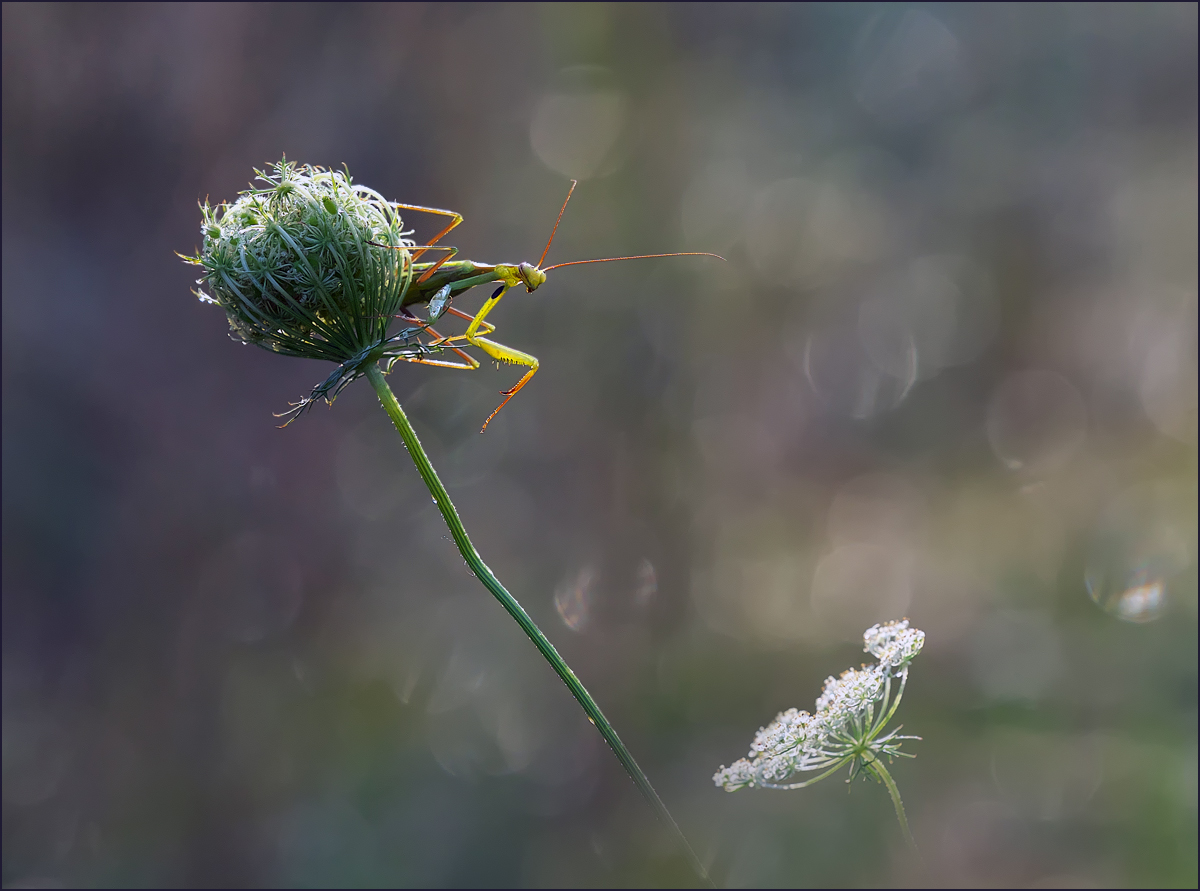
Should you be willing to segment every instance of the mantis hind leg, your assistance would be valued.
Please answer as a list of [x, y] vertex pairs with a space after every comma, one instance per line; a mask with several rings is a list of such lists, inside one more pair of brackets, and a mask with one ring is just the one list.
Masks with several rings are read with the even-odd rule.
[[[450, 349], [469, 364], [410, 357], [394, 357], [406, 361], [443, 367], [461, 368], [474, 370], [479, 367], [478, 361], [458, 347], [451, 346]], [[423, 321], [402, 307], [398, 317], [406, 321], [420, 325], [436, 339], [427, 346], [436, 347], [452, 343], [463, 338], [462, 336], [450, 337], [444, 337], [429, 325], [423, 325]], [[457, 311], [450, 309], [457, 315], [465, 315]]]
[[[393, 356], [393, 361], [397, 360], [440, 367], [474, 370], [480, 368], [480, 363], [471, 355], [456, 347], [449, 347], [452, 351], [465, 360], [465, 362], [458, 362], [414, 356]], [[439, 339], [428, 346], [432, 348], [442, 346], [456, 338], [443, 338], [430, 328], [425, 329]]]
[[[451, 221], [425, 245], [416, 250], [410, 261], [415, 262], [425, 251], [434, 247], [438, 241], [463, 221], [463, 216], [455, 211], [423, 206], [400, 203], [395, 203], [394, 207], [451, 217]], [[439, 267], [445, 263], [457, 252], [457, 248], [451, 248], [449, 253], [443, 257], [429, 269], [416, 281], [419, 285], [435, 273]]]
[[397, 356], [392, 358], [392, 361], [402, 361], [439, 367], [469, 370], [477, 370], [480, 366], [477, 360], [471, 359], [471, 364], [411, 356]]

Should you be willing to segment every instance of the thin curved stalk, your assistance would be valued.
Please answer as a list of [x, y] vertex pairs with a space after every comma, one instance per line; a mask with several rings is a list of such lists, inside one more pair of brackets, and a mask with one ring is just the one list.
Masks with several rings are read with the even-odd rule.
[[673, 832], [696, 873], [711, 887], [707, 872], [655, 790], [589, 693], [550, 642], [513, 596], [508, 592], [477, 553], [446, 490], [424, 451], [414, 430], [377, 364], [370, 364], [365, 371], [384, 409], [391, 419], [440, 511], [460, 552], [470, 569], [516, 621], [569, 689], [610, 747], [629, 776], [653, 808], [661, 822]]
[[841, 769], [849, 758], [844, 758], [838, 760], [833, 766], [813, 779], [797, 783], [780, 785], [765, 783], [759, 783], [764, 788], [768, 788], [780, 790], [797, 790], [813, 784], [827, 777]]
[[883, 763], [876, 759], [866, 764], [865, 767], [874, 774], [886, 787], [892, 799], [898, 820], [907, 843], [914, 852], [917, 850], [915, 842], [911, 834], [898, 788]]

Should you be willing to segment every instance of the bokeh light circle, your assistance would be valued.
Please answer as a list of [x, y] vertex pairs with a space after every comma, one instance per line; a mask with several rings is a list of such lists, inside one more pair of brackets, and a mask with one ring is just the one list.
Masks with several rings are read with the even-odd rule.
[[617, 167], [614, 150], [625, 129], [629, 105], [627, 95], [607, 85], [611, 80], [611, 73], [598, 66], [579, 66], [560, 72], [560, 79], [566, 84], [566, 88], [545, 93], [536, 106], [530, 126], [530, 142], [535, 155], [550, 169], [565, 176], [581, 180], [614, 172]]
[[1082, 398], [1075, 386], [1060, 374], [1048, 370], [1034, 369], [1015, 373], [1006, 378], [994, 392], [988, 408], [986, 427], [989, 442], [995, 455], [1008, 469], [1033, 474], [1049, 473], [1061, 467], [1085, 441], [1087, 412]]
[[[1148, 623], [1164, 616], [1171, 598], [1185, 583], [1183, 576], [1194, 560], [1195, 529], [1186, 529], [1188, 508], [1181, 497], [1184, 488], [1161, 483], [1131, 487], [1111, 502], [1094, 527], [1088, 549], [1084, 580], [1090, 598], [1107, 613], [1123, 621], [1134, 623]], [[1194, 506], [1191, 515], [1194, 524]]]
[[813, 332], [806, 341], [802, 359], [805, 375], [816, 396], [832, 411], [861, 421], [896, 408], [907, 396], [917, 378], [918, 358], [915, 345], [908, 336], [901, 345], [894, 344], [899, 376], [880, 366], [872, 359], [854, 330], [833, 327]]

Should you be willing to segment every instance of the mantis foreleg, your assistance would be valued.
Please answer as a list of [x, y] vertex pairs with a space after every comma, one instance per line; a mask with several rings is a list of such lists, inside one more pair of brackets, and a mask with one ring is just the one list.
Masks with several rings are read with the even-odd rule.
[[526, 366], [530, 369], [512, 388], [500, 392], [507, 398], [486, 419], [480, 432], [484, 432], [489, 423], [504, 406], [532, 377], [539, 367], [539, 362], [536, 357], [486, 338], [481, 334], [491, 334], [496, 328], [484, 318], [504, 295], [509, 286], [503, 284], [473, 317], [447, 305], [445, 312], [470, 321], [465, 334], [443, 337], [430, 327], [425, 328], [438, 339], [429, 344], [431, 348], [448, 347], [468, 360], [469, 364], [417, 357], [396, 357], [405, 361], [436, 366], [473, 370], [480, 367], [477, 360], [452, 345], [465, 342], [480, 349], [497, 362]]
[[489, 333], [496, 329], [485, 321], [485, 317], [504, 295], [510, 286], [506, 284], [501, 286], [483, 306], [470, 323], [463, 337], [472, 345], [478, 347], [495, 360], [529, 367], [529, 371], [511, 389], [501, 392], [506, 398], [489, 416], [485, 421], [480, 432], [484, 432], [489, 423], [504, 406], [535, 374], [539, 366], [538, 359], [531, 355], [480, 336], [477, 333], [481, 326], [487, 325], [490, 330], [484, 333]]

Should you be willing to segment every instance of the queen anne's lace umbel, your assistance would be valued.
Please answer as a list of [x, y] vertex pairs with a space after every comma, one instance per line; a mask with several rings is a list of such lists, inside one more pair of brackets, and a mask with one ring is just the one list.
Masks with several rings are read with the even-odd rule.
[[442, 348], [421, 343], [422, 325], [409, 326], [389, 336], [389, 328], [403, 305], [413, 279], [410, 231], [404, 231], [398, 205], [351, 179], [348, 173], [282, 160], [267, 171], [255, 171], [266, 187], [244, 190], [234, 203], [202, 204], [202, 246], [194, 256], [180, 256], [205, 270], [195, 294], [203, 302], [220, 306], [227, 314], [232, 338], [290, 356], [329, 360], [340, 364], [325, 380], [283, 416], [295, 417], [320, 397], [331, 402], [343, 388], [380, 360], [410, 359], [435, 354]]
[[[909, 664], [923, 646], [925, 634], [904, 620], [873, 626], [864, 633], [864, 650], [880, 661], [826, 680], [814, 714], [793, 709], [780, 713], [772, 723], [758, 731], [747, 757], [719, 770], [713, 777], [715, 784], [731, 792], [746, 787], [795, 789], [816, 781], [849, 763], [852, 777], [864, 766], [875, 762], [880, 757], [910, 756], [899, 751], [900, 740], [919, 738], [897, 735], [898, 730], [884, 735], [883, 730], [899, 705], [907, 678]], [[806, 782], [787, 783], [795, 774], [824, 770], [821, 775]], [[900, 680], [894, 698], [891, 694], [894, 679]]]

